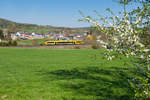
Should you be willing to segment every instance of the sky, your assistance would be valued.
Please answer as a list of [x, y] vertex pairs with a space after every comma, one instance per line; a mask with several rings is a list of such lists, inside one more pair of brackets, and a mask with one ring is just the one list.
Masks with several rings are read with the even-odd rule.
[[[50, 25], [60, 27], [60, 26], [65, 27], [85, 27], [90, 26], [90, 24], [85, 22], [79, 22], [78, 19], [82, 18], [82, 17], [79, 12], [79, 10], [83, 12], [85, 15], [89, 15], [95, 17], [95, 15], [93, 11], [96, 10], [100, 13], [105, 15], [106, 13], [105, 9], [108, 8], [109, 8], [116, 13], [120, 11], [123, 11], [123, 6], [118, 4], [116, 1], [118, 0], [0, 0], [0, 18], [2, 18], [10, 20], [21, 23], [26, 23], [42, 25]], [[133, 6], [133, 5], [129, 7], [132, 8]]]

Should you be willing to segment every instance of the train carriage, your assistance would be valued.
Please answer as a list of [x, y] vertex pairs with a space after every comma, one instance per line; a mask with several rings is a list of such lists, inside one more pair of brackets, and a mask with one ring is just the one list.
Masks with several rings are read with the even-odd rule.
[[82, 44], [84, 42], [81, 40], [70, 40], [66, 41], [62, 40], [60, 41], [48, 40], [50, 41], [45, 41], [44, 44], [47, 45], [73, 45]]

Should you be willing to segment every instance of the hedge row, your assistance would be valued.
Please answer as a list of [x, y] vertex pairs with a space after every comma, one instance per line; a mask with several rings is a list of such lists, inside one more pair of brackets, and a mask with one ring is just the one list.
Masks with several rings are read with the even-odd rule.
[[0, 46], [17, 46], [17, 41], [9, 41], [7, 42], [0, 42]]

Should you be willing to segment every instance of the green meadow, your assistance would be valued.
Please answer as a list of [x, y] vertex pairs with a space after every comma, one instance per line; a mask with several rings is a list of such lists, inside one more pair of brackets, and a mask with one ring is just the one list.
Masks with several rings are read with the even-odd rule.
[[35, 29], [37, 30], [33, 29], [22, 29], [22, 31], [27, 32], [31, 32], [42, 33], [40, 32], [45, 33], [51, 32], [49, 31], [51, 30], [39, 29]]
[[132, 77], [132, 73], [128, 69], [132, 67], [130, 63], [132, 59], [122, 58], [124, 59], [117, 58], [112, 61], [108, 61], [104, 56], [104, 50], [80, 50], [82, 49], [76, 50], [61, 50], [49, 49], [27, 48], [0, 48], [0, 100], [127, 100], [131, 99], [132, 95], [132, 91], [129, 87], [128, 80]]
[[44, 42], [48, 39], [36, 39], [32, 40], [18, 40], [17, 42], [18, 46], [35, 46], [44, 45]]

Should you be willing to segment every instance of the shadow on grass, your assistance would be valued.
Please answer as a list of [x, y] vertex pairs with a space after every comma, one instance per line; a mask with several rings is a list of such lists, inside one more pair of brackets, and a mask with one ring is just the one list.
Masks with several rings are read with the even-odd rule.
[[[132, 92], [129, 87], [128, 80], [130, 78], [130, 74], [128, 70], [129, 69], [122, 68], [122, 69], [114, 67], [110, 67], [106, 69], [100, 69], [97, 67], [88, 67], [84, 69], [76, 69], [76, 68], [69, 70], [64, 70], [66, 69], [61, 70], [57, 70], [52, 72], [44, 71], [40, 71], [41, 75], [43, 75], [44, 79], [46, 79], [46, 81], [51, 81], [64, 80], [67, 82], [58, 84], [63, 88], [69, 91], [72, 91], [78, 94], [81, 94], [85, 96], [92, 96], [93, 98], [93, 100], [130, 100], [132, 96]], [[76, 99], [74, 100], [78, 100], [80, 99]]]

